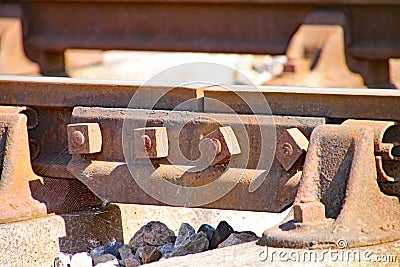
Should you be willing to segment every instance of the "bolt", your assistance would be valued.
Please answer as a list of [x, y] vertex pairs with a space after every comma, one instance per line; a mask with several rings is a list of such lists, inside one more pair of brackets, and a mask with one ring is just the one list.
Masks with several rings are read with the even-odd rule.
[[217, 155], [221, 153], [222, 147], [221, 143], [218, 139], [214, 138], [204, 138], [202, 141], [205, 147], [207, 152], [214, 154], [212, 155]]
[[168, 142], [167, 129], [164, 127], [147, 127], [141, 128], [134, 129], [133, 136], [133, 140], [135, 148], [135, 158], [162, 158], [168, 156]]
[[291, 156], [293, 153], [293, 148], [291, 144], [287, 142], [283, 144], [282, 149], [284, 154], [288, 156]]
[[291, 169], [299, 158], [307, 151], [308, 145], [308, 140], [299, 129], [295, 128], [285, 129], [280, 136], [277, 143], [276, 158], [281, 164], [283, 168], [287, 171]]
[[83, 134], [81, 133], [83, 132], [78, 131], [74, 131], [72, 134], [71, 138], [71, 142], [74, 147], [79, 147], [83, 145], [85, 141], [85, 138]]
[[144, 146], [144, 147], [146, 150], [150, 150], [152, 146], [152, 142], [150, 137], [147, 135], [142, 135], [141, 138], [143, 142]]
[[98, 123], [77, 123], [73, 124], [67, 124], [68, 145], [68, 149], [69, 153], [74, 155], [85, 154], [90, 154], [97, 153], [101, 151], [102, 143], [102, 139], [100, 127]]
[[230, 126], [220, 127], [208, 134], [201, 140], [200, 145], [202, 148], [201, 152], [205, 152], [206, 157], [214, 157], [213, 161], [209, 164], [212, 166], [228, 163], [232, 155], [236, 155], [241, 153], [240, 147], [233, 131]]

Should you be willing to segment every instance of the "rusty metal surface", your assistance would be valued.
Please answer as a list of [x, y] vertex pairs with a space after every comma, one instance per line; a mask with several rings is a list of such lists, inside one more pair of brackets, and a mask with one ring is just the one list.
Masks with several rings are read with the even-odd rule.
[[[217, 112], [219, 111], [206, 101], [203, 108], [203, 96], [218, 100], [228, 105], [237, 113], [251, 113], [239, 95], [246, 94], [258, 97], [258, 93], [263, 93], [269, 104], [273, 114], [284, 115], [318, 116], [322, 117], [368, 119], [399, 120], [400, 108], [397, 103], [400, 93], [393, 90], [375, 90], [311, 88], [274, 86], [270, 87], [233, 86], [219, 87], [185, 86], [177, 85], [156, 104], [152, 109], [170, 109], [189, 99], [199, 99], [196, 111]], [[72, 113], [72, 109], [64, 112], [61, 108], [72, 108], [76, 106], [127, 107], [131, 98], [141, 85], [140, 83], [127, 81], [113, 81], [55, 78], [47, 78], [4, 76], [0, 78], [1, 96], [0, 103], [6, 105], [23, 105], [35, 107], [58, 109], [62, 112]], [[162, 95], [171, 85], [154, 84], [146, 85], [151, 95]], [[256, 113], [263, 114], [265, 107], [258, 106]], [[43, 93], [42, 89], [46, 92], [47, 98], [42, 97]]]
[[313, 132], [310, 141], [309, 151], [306, 157], [302, 176], [292, 212], [282, 224], [264, 232], [260, 244], [279, 247], [308, 248], [336, 247], [338, 240], [345, 240], [348, 247], [372, 245], [399, 239], [400, 215], [400, 207], [398, 198], [384, 194], [377, 183], [377, 168], [374, 154], [381, 152], [374, 149], [382, 141], [373, 141], [381, 139], [386, 128], [383, 122], [364, 121], [348, 121], [340, 125], [325, 125], [317, 127]]
[[0, 106], [0, 157], [1, 167], [0, 190], [0, 200], [2, 212], [0, 214], [0, 223], [7, 223], [16, 221], [44, 216], [47, 214], [46, 206], [38, 201], [32, 198], [28, 182], [41, 179], [39, 176], [35, 175], [32, 169], [30, 160], [28, 139], [27, 126], [27, 119], [25, 115], [19, 114], [26, 108], [20, 107], [6, 107]]
[[[125, 82], [100, 82], [85, 80], [46, 78], [9, 77], [5, 76], [0, 78], [2, 82], [0, 91], [1, 97], [0, 103], [7, 105], [22, 105], [27, 104], [38, 112], [39, 123], [36, 128], [29, 130], [29, 138], [39, 143], [40, 150], [33, 164], [34, 171], [42, 176], [66, 178], [71, 178], [71, 174], [65, 169], [70, 157], [68, 153], [67, 130], [66, 125], [71, 122], [72, 108], [78, 106], [127, 107], [131, 98], [141, 85], [137, 83]], [[172, 109], [179, 104], [187, 100], [192, 100], [190, 110], [202, 110], [202, 103], [203, 89], [195, 86], [179, 86], [168, 92], [155, 104], [154, 109]], [[163, 95], [170, 87], [169, 85], [148, 86], [149, 95]], [[44, 92], [47, 97], [42, 97]]]
[[[36, 141], [40, 149], [37, 157], [33, 162], [34, 171], [42, 176], [66, 178], [72, 178], [71, 174], [65, 169], [69, 160], [66, 125], [71, 123], [72, 108], [76, 106], [95, 106], [118, 108], [127, 107], [131, 98], [141, 85], [129, 82], [117, 82], [97, 81], [57, 78], [42, 78], [12, 77], [0, 77], [0, 84], [1, 92], [0, 103], [4, 105], [28, 105], [36, 109], [38, 113], [39, 123], [36, 128], [29, 130], [29, 138]], [[153, 109], [172, 109], [180, 103], [190, 99], [195, 99], [196, 103], [186, 109], [208, 112], [219, 112], [219, 107], [214, 107], [210, 101], [204, 100], [203, 96], [215, 99], [227, 104], [237, 113], [251, 113], [239, 95], [245, 94], [254, 99], [253, 106], [257, 105], [260, 89], [270, 105], [272, 113], [276, 115], [311, 116], [316, 116], [339, 119], [349, 118], [368, 119], [399, 120], [400, 108], [398, 101], [400, 94], [392, 90], [376, 90], [326, 89], [322, 90], [309, 88], [283, 87], [261, 87], [257, 90], [251, 87], [230, 87], [230, 91], [218, 87], [206, 88], [195, 86], [178, 86], [167, 94], [155, 105]], [[162, 94], [171, 86], [156, 84], [147, 86], [149, 94], [156, 95]], [[255, 111], [262, 114], [266, 109], [262, 106], [256, 106]]]
[[[295, 127], [302, 131], [304, 135], [308, 137], [314, 127], [325, 121], [321, 118], [282, 117], [276, 116], [272, 119], [276, 125], [271, 124], [272, 117], [265, 116], [264, 120], [258, 120], [250, 115], [240, 115], [240, 122], [228, 114], [219, 114], [187, 112], [173, 112], [163, 111], [92, 108], [74, 108], [72, 123], [99, 123], [103, 136], [112, 137], [103, 139], [103, 147], [102, 152], [90, 155], [74, 156], [67, 166], [69, 171], [102, 199], [112, 202], [162, 204], [145, 193], [135, 181], [129, 171], [123, 154], [122, 130], [124, 120], [128, 113], [129, 119], [139, 124], [141, 120], [149, 127], [165, 126], [168, 134], [169, 149], [167, 158], [153, 159], [153, 163], [156, 168], [155, 173], [159, 176], [175, 184], [193, 187], [207, 184], [223, 176], [226, 182], [233, 185], [232, 191], [220, 199], [205, 206], [211, 208], [275, 211], [276, 213], [289, 205], [296, 191], [301, 165], [297, 165], [288, 172], [284, 171], [279, 162], [273, 161], [271, 171], [265, 171], [268, 167], [262, 158], [274, 158], [273, 152], [268, 149], [262, 152], [262, 145], [259, 141], [260, 128], [270, 131], [274, 127], [279, 135], [284, 129]], [[200, 155], [201, 143], [200, 135], [204, 133], [206, 140], [207, 134], [218, 128], [219, 125], [229, 125], [234, 131], [241, 150], [241, 154], [232, 154], [229, 167], [225, 165], [216, 165], [203, 170], [195, 171], [185, 171], [196, 166], [181, 167], [188, 164], [187, 159], [202, 164], [197, 161]], [[147, 179], [154, 179], [154, 172], [145, 170], [137, 170], [141, 176]], [[263, 185], [253, 192], [248, 191], [256, 179], [264, 180]], [[247, 134], [251, 135], [250, 143], [246, 142]], [[239, 131], [243, 125], [248, 133]], [[180, 149], [186, 159], [182, 159], [179, 153]], [[244, 175], [236, 186], [237, 178]], [[269, 142], [275, 142], [272, 137]]]
[[[388, 58], [400, 57], [399, 40], [400, 26], [398, 14], [400, 10], [399, 1], [272, 1], [268, 0], [258, 1], [213, 1], [206, 0], [154, 1], [131, 0], [127, 1], [80, 1], [22, 0], [9, 3], [20, 4], [23, 10], [22, 17], [25, 35], [24, 44], [27, 55], [40, 64], [42, 74], [65, 75], [64, 65], [65, 61], [63, 53], [68, 48], [111, 49], [173, 51], [225, 52], [271, 54], [284, 54], [293, 35], [299, 27], [306, 22], [306, 16], [314, 12], [335, 12], [346, 18], [348, 22], [344, 28], [344, 51], [347, 63], [352, 71], [360, 73], [369, 87], [389, 87]], [[326, 22], [326, 16], [321, 16], [312, 23], [321, 24], [338, 24], [334, 21]]]
[[276, 157], [283, 167], [287, 171], [304, 155], [308, 148], [309, 143], [307, 139], [298, 128], [290, 128], [292, 129], [287, 129], [283, 131], [279, 138], [277, 142], [277, 146]]
[[22, 17], [22, 6], [16, 3], [7, 3], [3, 0], [0, 4], [0, 74], [17, 75], [39, 74], [39, 65], [29, 60], [25, 53], [23, 45], [23, 33], [21, 17]]
[[252, 112], [241, 96], [245, 96], [254, 100], [252, 103], [252, 109], [261, 114], [268, 112], [256, 98], [260, 92], [264, 95], [269, 104], [272, 114], [292, 116], [307, 116], [324, 117], [336, 119], [362, 119], [399, 120], [398, 111], [399, 110], [397, 97], [398, 93], [394, 90], [380, 90], [340, 89], [292, 87], [262, 87], [254, 88], [243, 86], [232, 86], [228, 89], [219, 87], [207, 88], [204, 92], [204, 112], [219, 112], [219, 108], [206, 99], [211, 98], [222, 102], [238, 113], [244, 114], [248, 114]]
[[[53, 78], [36, 77], [0, 76], [1, 99], [2, 103], [9, 105], [21, 105], [45, 108], [50, 107], [54, 109], [71, 108], [70, 112], [72, 112], [72, 108], [76, 106], [127, 107], [133, 95], [141, 86], [149, 89], [149, 96], [154, 95], [162, 95], [166, 93], [156, 104], [153, 109], [171, 109], [188, 99], [194, 99], [201, 98], [203, 89], [201, 86], [179, 85], [173, 87], [175, 88], [167, 93], [165, 92], [171, 88], [171, 84], [156, 84], [143, 86], [140, 82], [126, 81], [104, 81], [85, 79]], [[191, 106], [197, 110], [202, 107], [200, 102], [198, 107]], [[44, 91], [47, 97], [42, 96]]]
[[[318, 11], [310, 12], [306, 17], [303, 24], [299, 28], [293, 36], [289, 44], [286, 54], [288, 61], [284, 64], [284, 73], [264, 83], [264, 85], [281, 85], [300, 86], [323, 87], [354, 87], [358, 88], [364, 86], [364, 82], [361, 76], [350, 71], [347, 64], [345, 45], [350, 36], [345, 36], [350, 30], [350, 22], [343, 12], [339, 12], [335, 10], [329, 11]], [[372, 81], [368, 81], [368, 86], [389, 87], [394, 86], [381, 84], [372, 84]], [[377, 79], [376, 74], [373, 78]]]
[[145, 127], [143, 128], [138, 128], [133, 130], [134, 146], [138, 149], [135, 149], [135, 158], [162, 158], [168, 156], [168, 144], [167, 129], [164, 127]]
[[69, 141], [68, 144], [68, 148], [69, 154], [91, 154], [96, 153], [101, 151], [102, 143], [102, 139], [100, 127], [97, 123], [82, 123], [80, 124], [71, 124], [67, 125], [67, 137]]

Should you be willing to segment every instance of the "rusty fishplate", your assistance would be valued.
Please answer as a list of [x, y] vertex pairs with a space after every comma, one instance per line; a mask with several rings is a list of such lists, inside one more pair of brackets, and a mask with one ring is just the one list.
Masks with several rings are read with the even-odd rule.
[[[83, 126], [97, 125], [102, 131], [89, 134], [86, 130], [83, 145], [91, 143], [102, 144], [101, 151], [72, 152], [73, 156], [68, 165], [68, 170], [102, 199], [112, 202], [155, 204], [169, 204], [183, 206], [204, 206], [212, 208], [237, 209], [278, 212], [290, 205], [297, 189], [299, 175], [304, 157], [304, 147], [295, 142], [301, 135], [301, 142], [306, 141], [315, 127], [326, 122], [323, 118], [316, 118], [244, 115], [190, 112], [186, 111], [161, 111], [137, 109], [92, 108], [76, 107], [73, 112], [72, 120], [73, 124], [67, 125], [70, 133]], [[201, 194], [182, 193], [184, 187], [198, 187], [208, 185], [220, 179], [226, 184], [227, 195], [209, 200]], [[278, 147], [276, 154], [281, 155], [280, 160], [274, 158], [276, 137], [282, 142], [297, 152], [288, 154], [283, 147]], [[162, 192], [163, 196], [150, 196], [146, 192], [146, 186], [156, 187], [156, 191]], [[76, 142], [75, 137], [69, 133], [70, 152]], [[159, 180], [165, 180], [177, 186], [168, 191], [168, 183], [158, 183]], [[284, 163], [287, 158], [291, 161], [290, 166]], [[296, 135], [291, 135], [293, 129], [297, 130]]]
[[[240, 115], [237, 122], [232, 114], [201, 113], [182, 111], [159, 111], [135, 109], [112, 109], [76, 107], [73, 113], [71, 128], [97, 124], [101, 131], [85, 136], [86, 142], [105, 142], [101, 150], [75, 153], [67, 169], [101, 198], [113, 202], [153, 204], [166, 204], [182, 206], [203, 206], [213, 208], [238, 209], [278, 212], [290, 205], [295, 194], [293, 211], [282, 225], [271, 230], [266, 231], [260, 244], [289, 247], [316, 247], [335, 246], [337, 240], [345, 239], [349, 247], [387, 242], [399, 239], [399, 223], [400, 207], [397, 197], [388, 195], [387, 190], [379, 188], [379, 181], [390, 182], [396, 187], [399, 177], [391, 177], [394, 161], [398, 162], [397, 152], [400, 129], [395, 122], [348, 120], [340, 125], [325, 125], [325, 119], [319, 118], [257, 116], [259, 120], [252, 115]], [[205, 189], [207, 196], [195, 191], [185, 192], [182, 188], [208, 186], [212, 187]], [[219, 179], [228, 185], [227, 195], [214, 193], [226, 189], [212, 183]], [[267, 139], [262, 139], [262, 131], [272, 133], [276, 128], [277, 142], [274, 134], [267, 135]], [[74, 137], [70, 135], [69, 144], [75, 144]], [[303, 167], [304, 151], [308, 151]], [[216, 199], [208, 199], [209, 195], [217, 195]], [[174, 185], [169, 189], [165, 181]], [[274, 159], [270, 166], [267, 159]], [[270, 150], [275, 145], [277, 150]]]

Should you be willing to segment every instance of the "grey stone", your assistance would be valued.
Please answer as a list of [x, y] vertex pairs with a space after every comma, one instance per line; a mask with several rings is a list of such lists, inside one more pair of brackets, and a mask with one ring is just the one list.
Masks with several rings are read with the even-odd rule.
[[114, 255], [117, 259], [121, 259], [121, 258], [120, 254], [118, 250], [121, 246], [122, 245], [114, 240], [112, 241], [106, 242], [104, 249], [105, 249], [104, 254], [109, 254]]
[[142, 258], [142, 253], [144, 246], [140, 247], [136, 250], [135, 255], [135, 257], [141, 260]]
[[218, 248], [216, 247], [231, 235], [234, 231], [232, 227], [225, 221], [221, 221], [218, 225], [210, 241], [209, 248], [211, 249]]
[[82, 253], [77, 253], [72, 256], [71, 261], [71, 267], [92, 267], [92, 257], [86, 252], [80, 252]]
[[52, 266], [56, 257], [59, 256], [60, 251], [59, 246], [59, 238], [65, 235], [65, 227], [63, 219], [61, 217], [54, 215], [48, 215], [48, 216], [40, 218], [9, 223], [4, 223], [0, 224], [0, 265], [9, 266], [26, 266], [33, 267]]
[[130, 257], [134, 255], [133, 254], [132, 251], [128, 245], [125, 244], [121, 246], [118, 250], [119, 253], [121, 257], [121, 260], [125, 260], [125, 259]]
[[90, 253], [90, 254], [93, 259], [105, 254], [105, 251], [104, 246], [100, 246], [98, 247], [97, 247], [91, 250]]
[[249, 231], [247, 232], [236, 232], [231, 234], [228, 238], [218, 245], [218, 248], [223, 248], [229, 246], [236, 245], [248, 242], [254, 241], [259, 239], [255, 233]]
[[197, 253], [207, 250], [208, 246], [209, 246], [209, 242], [206, 235], [202, 232], [198, 233], [196, 233], [189, 238], [186, 243], [178, 247], [175, 247], [174, 251], [171, 254], [167, 255], [173, 257], [176, 256], [183, 256], [185, 255]]
[[157, 247], [151, 246], [145, 246], [143, 247], [142, 256], [142, 263], [145, 264], [157, 261], [161, 258], [162, 255], [160, 251], [155, 248]]
[[195, 234], [195, 230], [190, 224], [186, 223], [182, 223], [179, 229], [177, 237], [175, 243], [175, 247], [177, 247], [185, 244], [190, 237], [191, 236]]
[[141, 265], [141, 261], [139, 259], [134, 256], [130, 257], [126, 259], [125, 259], [124, 263], [125, 267], [136, 267]]
[[174, 243], [176, 239], [174, 232], [170, 229], [164, 224], [158, 221], [152, 221], [141, 227], [134, 235], [129, 242], [129, 245], [133, 251], [136, 251], [139, 247], [148, 245], [153, 246], [158, 246], [163, 245], [167, 243]]
[[161, 246], [158, 246], [157, 249], [158, 250], [161, 252], [162, 256], [163, 257], [164, 257], [168, 254], [172, 253], [174, 249], [174, 244], [172, 243], [168, 243]]
[[102, 263], [113, 262], [114, 263], [116, 259], [116, 263], [118, 264], [118, 260], [117, 259], [114, 255], [110, 254], [105, 254], [103, 255], [102, 255], [93, 259], [94, 266], [95, 265], [99, 265], [97, 264]]
[[202, 224], [199, 228], [197, 232], [197, 233], [201, 232], [205, 233], [209, 241], [210, 241], [215, 231], [215, 228], [208, 224]]

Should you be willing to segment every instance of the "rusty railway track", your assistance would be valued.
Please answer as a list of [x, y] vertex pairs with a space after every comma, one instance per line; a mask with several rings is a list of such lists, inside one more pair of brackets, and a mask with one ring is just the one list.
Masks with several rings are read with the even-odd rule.
[[[328, 31], [320, 29], [317, 34], [309, 34], [301, 26], [336, 26], [340, 28], [339, 38], [335, 46], [343, 60], [334, 57], [325, 63], [347, 71], [347, 66], [353, 71], [360, 74], [368, 87], [381, 88], [389, 88], [394, 86], [390, 83], [388, 59], [400, 57], [400, 25], [399, 20], [400, 6], [398, 1], [376, 1], [362, 0], [346, 1], [290, 0], [282, 1], [269, 0], [255, 1], [172, 0], [160, 1], [142, 1], [138, 0], [114, 1], [101, 0], [97, 1], [27, 0], [3, 1], [0, 15], [20, 17], [23, 25], [24, 49], [28, 57], [39, 64], [43, 75], [65, 75], [64, 60], [64, 51], [69, 48], [147, 50], [168, 51], [186, 51], [267, 54], [285, 54], [294, 45], [297, 51], [294, 58], [303, 57], [301, 50], [319, 50], [324, 47], [328, 50], [330, 40], [336, 38]], [[297, 34], [304, 35], [309, 42], [299, 42], [292, 38]], [[339, 75], [334, 79], [345, 79]], [[338, 60], [342, 66], [338, 66]]]
[[[12, 202], [16, 195], [26, 199], [26, 210], [4, 212], [1, 221], [6, 222], [46, 213], [40, 203], [31, 199], [29, 191], [23, 194], [13, 190], [13, 185], [28, 189], [26, 182], [40, 176], [54, 188], [61, 187], [92, 191], [96, 196], [80, 203], [80, 207], [102, 201], [129, 203], [188, 206], [279, 212], [294, 203], [293, 214], [279, 227], [265, 232], [260, 244], [298, 248], [332, 246], [339, 237], [345, 237], [350, 246], [371, 245], [398, 239], [399, 197], [398, 149], [400, 130], [398, 126], [400, 93], [394, 90], [328, 89], [233, 86], [229, 87], [192, 85], [181, 86], [81, 80], [60, 78], [1, 77], [0, 82], [4, 136], [10, 141], [3, 143], [4, 154], [3, 165], [7, 163], [12, 172], [3, 174], [4, 183], [10, 183], [10, 189], [3, 189], [1, 195]], [[69, 202], [50, 204], [56, 197], [37, 184], [31, 194], [57, 212], [80, 208], [66, 206]], [[214, 192], [210, 187], [206, 197], [182, 189], [208, 185], [220, 179], [225, 186]], [[203, 169], [191, 170], [204, 159], [209, 160]], [[27, 176], [19, 176], [19, 172], [30, 169], [31, 163], [34, 171]], [[144, 94], [148, 99], [159, 98], [152, 107], [143, 99]], [[207, 199], [220, 190], [227, 190], [226, 194]], [[231, 112], [224, 111], [215, 101], [230, 107]], [[178, 187], [182, 188], [180, 199], [174, 198]], [[142, 96], [139, 102], [131, 104], [136, 95]], [[25, 156], [10, 153], [16, 150], [23, 151]], [[28, 129], [24, 129], [24, 120], [27, 116]], [[270, 108], [263, 102], [259, 98], [265, 98]], [[27, 156], [30, 143], [31, 160]], [[309, 225], [318, 225], [315, 231]], [[52, 190], [61, 194], [62, 190]], [[351, 214], [357, 214], [357, 220]]]
[[[367, 90], [338, 88], [272, 87], [148, 84], [41, 77], [37, 78], [2, 76], [0, 80], [0, 158], [2, 168], [0, 184], [1, 224], [6, 226], [24, 220], [31, 222], [52, 212], [60, 213], [106, 202], [205, 207], [211, 208], [279, 212], [293, 204], [293, 209], [284, 222], [265, 232], [258, 244], [278, 247], [305, 248], [334, 247], [339, 239], [345, 239], [349, 247], [377, 245], [400, 239], [400, 182], [399, 163], [400, 159], [399, 92], [395, 90]], [[354, 79], [350, 70], [360, 74], [368, 87], [391, 88], [388, 71], [388, 59], [400, 56], [400, 6], [398, 1], [372, 1], [362, 0], [340, 1], [289, 0], [235, 1], [190, 0], [148, 1], [96, 1], [29, 0], [23, 1], [5, 1], [0, 4], [0, 15], [21, 18], [24, 35], [23, 43], [26, 54], [39, 65], [43, 74], [64, 74], [64, 50], [70, 48], [120, 49], [288, 54], [289, 68], [298, 69], [306, 51], [318, 52], [320, 56], [315, 72], [331, 77], [326, 63], [335, 69], [334, 80]]]
[[[243, 100], [238, 97], [238, 93], [258, 96], [261, 92], [269, 102], [270, 110], [259, 106], [254, 106], [257, 114], [305, 117], [319, 117], [336, 122], [340, 122], [349, 119], [380, 120], [399, 120], [400, 108], [398, 104], [400, 93], [392, 90], [331, 89], [309, 88], [272, 87], [250, 88], [243, 86], [231, 86], [229, 91], [216, 87], [178, 86], [169, 92], [166, 98], [174, 98], [173, 102], [156, 104], [152, 109], [159, 110], [171, 110], [180, 103], [190, 99], [199, 99], [194, 107], [189, 107], [188, 111], [211, 113], [220, 113], [217, 108], [204, 102], [204, 97], [216, 99], [227, 104], [238, 114], [247, 114], [255, 112], [243, 106]], [[51, 162], [53, 156], [65, 151], [67, 145], [65, 124], [70, 123], [73, 108], [78, 106], [87, 107], [120, 108], [128, 108], [129, 101], [142, 84], [129, 82], [113, 82], [73, 79], [53, 78], [2, 77], [0, 81], [1, 89], [1, 105], [10, 105], [27, 106], [37, 111], [27, 114], [36, 117], [31, 120], [37, 121], [40, 117], [41, 123], [30, 131], [30, 137], [37, 142], [39, 150], [34, 153], [38, 155], [33, 162], [35, 168], [43, 168]], [[160, 94], [169, 88], [169, 85], [149, 85], [149, 94]], [[60, 177], [68, 176], [68, 172], [61, 171], [48, 176]]]

